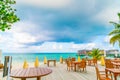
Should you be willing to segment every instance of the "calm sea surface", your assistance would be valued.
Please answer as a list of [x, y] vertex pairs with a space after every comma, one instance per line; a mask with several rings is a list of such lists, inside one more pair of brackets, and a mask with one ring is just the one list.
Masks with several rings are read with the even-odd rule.
[[27, 60], [29, 62], [34, 62], [37, 56], [39, 59], [39, 61], [43, 61], [45, 56], [46, 57], [48, 58], [46, 59], [56, 59], [58, 62], [61, 56], [64, 58], [73, 57], [77, 58], [77, 53], [3, 53], [2, 56], [2, 63], [4, 60], [4, 56], [12, 56], [12, 61], [15, 62], [24, 62], [22, 61]]
[[[48, 58], [46, 59], [57, 59], [55, 60], [59, 61], [61, 56], [64, 58], [73, 57], [75, 57], [77, 60], [78, 55], [77, 57], [77, 53], [2, 53], [2, 57], [1, 61], [4, 62], [4, 57], [7, 56], [12, 56], [12, 62], [24, 62], [24, 60], [27, 60], [27, 62], [34, 62], [37, 56], [39, 59], [39, 61], [43, 62], [45, 56], [46, 57]], [[84, 56], [80, 56], [81, 59], [86, 57]], [[113, 56], [109, 56], [111, 57], [105, 57], [108, 58], [113, 58]], [[93, 57], [88, 57], [91, 58]]]

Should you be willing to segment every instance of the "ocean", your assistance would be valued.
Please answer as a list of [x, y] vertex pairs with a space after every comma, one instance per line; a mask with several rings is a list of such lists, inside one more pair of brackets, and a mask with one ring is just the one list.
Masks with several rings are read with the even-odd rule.
[[[24, 62], [24, 60], [27, 60], [27, 62], [34, 62], [37, 56], [39, 59], [39, 61], [43, 62], [45, 56], [46, 57], [48, 58], [46, 59], [56, 59], [58, 62], [60, 59], [60, 57], [66, 58], [71, 57], [75, 57], [77, 60], [77, 53], [3, 53], [2, 56], [2, 60], [0, 61], [4, 62], [4, 57], [7, 56], [12, 56], [12, 62]], [[81, 56], [81, 58], [82, 58], [82, 57]]]
[[[37, 56], [39, 60], [41, 62], [43, 62], [45, 56], [46, 57], [48, 58], [46, 59], [56, 59], [58, 62], [60, 59], [60, 57], [65, 58], [71, 57], [75, 57], [77, 61], [78, 55], [77, 57], [77, 53], [2, 53], [2, 59], [0, 59], [3, 64], [4, 62], [4, 57], [7, 56], [12, 56], [12, 60], [13, 64], [15, 62], [24, 62], [26, 60], [28, 62], [34, 62]], [[86, 57], [84, 56], [86, 55], [81, 55], [80, 57], [81, 59]], [[112, 56], [107, 56], [108, 57], [105, 57], [109, 59], [110, 57], [110, 59], [114, 57]], [[91, 57], [89, 56], [89, 58], [93, 58]]]

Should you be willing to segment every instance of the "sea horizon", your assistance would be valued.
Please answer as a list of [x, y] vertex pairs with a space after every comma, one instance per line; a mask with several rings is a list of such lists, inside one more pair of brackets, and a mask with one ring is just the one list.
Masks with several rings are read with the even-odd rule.
[[78, 53], [76, 52], [4, 52], [1, 54], [42, 54], [46, 53], [45, 54], [47, 53], [52, 54], [50, 53], [55, 54], [57, 54], [55, 53], [60, 54], [67, 54], [74, 53]]
[[4, 57], [7, 56], [12, 56], [12, 61], [15, 62], [24, 62], [24, 60], [27, 60], [29, 62], [34, 62], [37, 56], [38, 58], [40, 59], [38, 60], [43, 62], [44, 61], [44, 57], [46, 57], [48, 59], [56, 59], [58, 62], [60, 59], [60, 57], [66, 58], [70, 57], [74, 57], [77, 58], [77, 53], [65, 53], [61, 52], [63, 53], [3, 53], [2, 56], [2, 62], [4, 62]]

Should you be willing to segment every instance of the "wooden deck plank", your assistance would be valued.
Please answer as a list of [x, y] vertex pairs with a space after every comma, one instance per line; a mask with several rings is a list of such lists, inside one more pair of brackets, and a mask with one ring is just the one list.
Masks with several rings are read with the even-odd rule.
[[[57, 66], [55, 67], [52, 66], [47, 68], [53, 69], [52, 70], [52, 73], [46, 76], [41, 77], [41, 80], [96, 80], [96, 74], [94, 66], [87, 66], [87, 72], [82, 72], [78, 71], [74, 72], [74, 70], [68, 71], [67, 70], [66, 64], [65, 63], [63, 64], [57, 63]], [[36, 71], [40, 74], [43, 73], [43, 70], [38, 70]], [[47, 65], [43, 64], [41, 64], [40, 67], [47, 67]], [[26, 80], [36, 80], [36, 78], [32, 78], [30, 79], [30, 78]], [[31, 74], [35, 73], [34, 72], [35, 71], [30, 71], [33, 73], [29, 73]], [[13, 80], [19, 80], [21, 79], [17, 79], [13, 78]], [[100, 66], [101, 69], [104, 69], [102, 68], [104, 67]]]

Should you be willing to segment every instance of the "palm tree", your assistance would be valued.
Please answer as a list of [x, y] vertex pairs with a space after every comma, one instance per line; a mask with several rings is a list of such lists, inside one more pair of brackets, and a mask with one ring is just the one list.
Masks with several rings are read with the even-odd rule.
[[113, 37], [110, 38], [110, 44], [114, 44], [113, 45], [117, 42], [118, 42], [120, 47], [120, 13], [118, 13], [119, 20], [118, 24], [117, 22], [109, 22], [111, 23], [116, 27], [113, 29], [114, 30], [110, 32], [109, 35]]
[[101, 55], [101, 53], [99, 49], [97, 48], [93, 48], [91, 52], [90, 51], [89, 55], [96, 59], [100, 59]]

